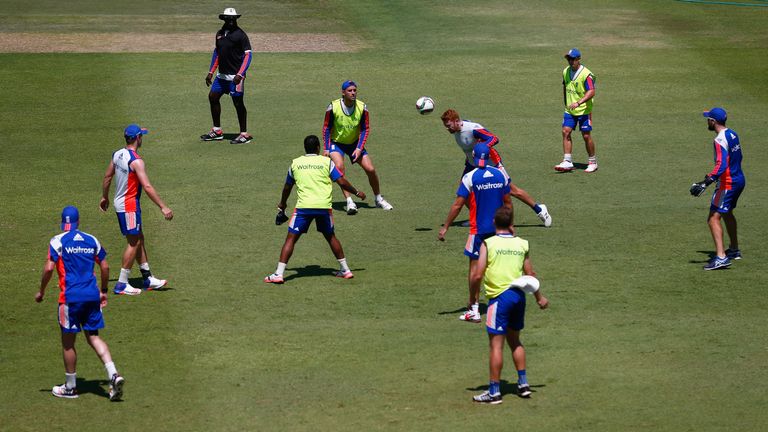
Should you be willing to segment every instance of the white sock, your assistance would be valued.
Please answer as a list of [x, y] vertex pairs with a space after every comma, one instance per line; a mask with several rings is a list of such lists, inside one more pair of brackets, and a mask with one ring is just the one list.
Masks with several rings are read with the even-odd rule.
[[350, 204], [354, 204], [354, 202], [351, 196], [350, 196], [348, 197], [347, 198], [347, 203]]
[[350, 269], [345, 258], [341, 258], [343, 259], [338, 259], [338, 261], [340, 265], [340, 270], [345, 273], [349, 271], [350, 271]]
[[222, 131], [222, 128], [220, 127], [213, 126], [212, 130], [217, 132]]
[[128, 283], [128, 280], [131, 270], [129, 269], [120, 268], [120, 275], [118, 281], [118, 282], [123, 283]]
[[248, 135], [247, 131], [241, 131], [240, 134], [241, 136]]
[[572, 162], [572, 154], [564, 154], [564, 160], [570, 162]]
[[70, 389], [76, 388], [76, 373], [65, 373], [65, 388]]
[[277, 268], [275, 272], [275, 274], [280, 275], [282, 276], [285, 270], [287, 263], [278, 262]]
[[116, 368], [114, 364], [114, 362], [109, 362], [104, 365], [107, 371], [108, 379], [111, 379], [113, 375], [117, 374], [118, 373]]
[[588, 163], [591, 164], [596, 164], [596, 156], [592, 156], [588, 158]]
[[471, 309], [473, 314], [478, 314], [479, 312], [479, 304], [477, 303], [475, 303], [471, 305]]
[[140, 269], [143, 270], [148, 271], [150, 270], [150, 266], [149, 266], [148, 262], [146, 262], [141, 264], [140, 265]]
[[375, 201], [377, 202], [381, 200], [382, 199], [382, 195], [381, 194], [377, 194], [376, 196], [375, 194]]

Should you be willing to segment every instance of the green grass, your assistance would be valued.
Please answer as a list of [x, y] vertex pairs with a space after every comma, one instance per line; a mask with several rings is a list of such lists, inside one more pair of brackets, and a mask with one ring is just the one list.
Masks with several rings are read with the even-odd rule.
[[[244, 14], [246, 31], [345, 33], [362, 37], [368, 48], [358, 53], [255, 54], [246, 94], [254, 143], [243, 146], [200, 143], [196, 137], [211, 126], [203, 80], [210, 54], [0, 54], [5, 101], [0, 110], [0, 290], [5, 303], [0, 313], [0, 430], [85, 428], [110, 424], [117, 430], [454, 430], [462, 427], [555, 430], [759, 430], [765, 422], [766, 346], [765, 246], [767, 158], [761, 147], [768, 97], [765, 85], [768, 9], [674, 2], [585, 2], [583, 15], [569, 15], [570, 2], [297, 2], [234, 3]], [[424, 93], [436, 99], [438, 112], [450, 107], [501, 136], [500, 150], [514, 181], [551, 209], [555, 227], [545, 230], [531, 211], [515, 201], [520, 234], [531, 242], [533, 261], [553, 308], [544, 312], [530, 308], [524, 334], [535, 397], [525, 402], [509, 394], [498, 408], [472, 406], [469, 397], [487, 384], [487, 343], [482, 327], [462, 324], [455, 317], [466, 300], [466, 260], [461, 253], [467, 229], [453, 227], [443, 244], [435, 236], [453, 198], [462, 156], [436, 115], [418, 116], [412, 105]], [[112, 215], [97, 211], [101, 179], [110, 154], [121, 146], [121, 128], [133, 121], [151, 128], [142, 151], [151, 180], [177, 216], [168, 223], [145, 196], [144, 220], [153, 271], [171, 280], [171, 289], [134, 298], [110, 297], [104, 336], [127, 383], [125, 402], [110, 405], [103, 396], [104, 370], [85, 343], [79, 340], [79, 401], [57, 400], [48, 391], [63, 379], [55, 317], [55, 286], [51, 285], [44, 305], [33, 303], [48, 238], [57, 233], [59, 211], [67, 204], [80, 206], [83, 229], [97, 236], [108, 251], [114, 279], [124, 245]], [[276, 288], [260, 282], [274, 267], [286, 230], [271, 223], [289, 161], [302, 153], [301, 138], [321, 130], [323, 110], [346, 78], [355, 79], [372, 114], [371, 153], [393, 213], [364, 208], [355, 218], [336, 212], [337, 232], [356, 277], [348, 282], [329, 277], [336, 263], [322, 238], [315, 231], [302, 238], [288, 266], [289, 282]], [[221, 6], [203, 2], [35, 3], [4, 1], [0, 32], [124, 31], [126, 22], [143, 32], [214, 31]], [[686, 189], [711, 167], [711, 138], [700, 112], [717, 104], [726, 107], [743, 144], [748, 185], [737, 210], [744, 259], [725, 272], [703, 272], [700, 268], [713, 246], [706, 225], [707, 199], [691, 199]], [[594, 120], [600, 172], [557, 175], [551, 168], [561, 156], [560, 132], [562, 52], [577, 45], [599, 81]], [[234, 110], [224, 98], [224, 129], [236, 129]], [[371, 191], [360, 169], [352, 168], [349, 180], [367, 192]], [[513, 362], [507, 353], [503, 379], [514, 382]], [[585, 162], [584, 147], [576, 136], [575, 160]]]

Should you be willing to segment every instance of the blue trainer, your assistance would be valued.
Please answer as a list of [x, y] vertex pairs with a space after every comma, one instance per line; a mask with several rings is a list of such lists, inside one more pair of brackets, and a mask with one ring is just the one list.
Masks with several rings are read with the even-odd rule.
[[709, 263], [702, 268], [705, 270], [714, 270], [729, 267], [732, 263], [728, 257], [719, 257], [715, 256], [708, 262]]
[[128, 284], [120, 282], [116, 282], [113, 292], [118, 295], [139, 295], [142, 291]]
[[726, 252], [726, 257], [731, 260], [739, 260], [743, 258], [739, 249], [726, 249], [725, 254]]

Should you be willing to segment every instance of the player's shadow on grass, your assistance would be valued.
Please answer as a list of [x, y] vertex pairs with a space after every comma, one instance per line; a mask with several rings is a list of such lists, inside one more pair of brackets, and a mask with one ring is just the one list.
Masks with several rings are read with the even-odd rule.
[[[444, 311], [438, 312], [438, 315], [445, 315], [458, 314], [467, 310], [465, 305], [464, 306], [457, 309], [448, 311]], [[482, 315], [487, 313], [487, 305], [483, 303], [479, 303], [479, 311]]]
[[[694, 260], [696, 259], [689, 260], [689, 263], [694, 264], [706, 264], [717, 255], [715, 251], [709, 251], [699, 250], [696, 252], [707, 256], [707, 259], [703, 260]], [[720, 268], [720, 270], [729, 269], [729, 267], [722, 267], [724, 268]]]
[[[90, 394], [88, 393], [94, 394], [100, 397], [109, 398], [109, 393], [105, 390], [109, 385], [109, 380], [86, 380], [82, 378], [76, 378], [76, 387], [79, 395]], [[49, 388], [45, 389], [40, 389], [39, 392], [45, 392], [50, 393], [52, 389]]]
[[[342, 212], [346, 212], [346, 201], [340, 201], [332, 203], [332, 209], [338, 211]], [[357, 208], [360, 209], [368, 209], [375, 208], [375, 205], [372, 205], [366, 202], [358, 202], [356, 201]]]
[[[307, 277], [324, 277], [333, 276], [338, 269], [334, 268], [323, 267], [318, 265], [310, 265], [303, 267], [298, 267], [286, 269], [290, 271], [294, 271], [297, 273], [284, 277], [284, 281], [288, 281], [293, 279]], [[358, 268], [356, 269], [350, 269], [354, 272], [365, 270], [362, 268]]]
[[[517, 383], [511, 383], [505, 380], [500, 380], [500, 389], [502, 396], [507, 395], [518, 395]], [[483, 385], [471, 388], [467, 388], [467, 390], [474, 391], [484, 391], [489, 389], [489, 385], [485, 384]], [[536, 392], [535, 388], [542, 388], [547, 386], [540, 383], [540, 385], [530, 385], [532, 393]]]

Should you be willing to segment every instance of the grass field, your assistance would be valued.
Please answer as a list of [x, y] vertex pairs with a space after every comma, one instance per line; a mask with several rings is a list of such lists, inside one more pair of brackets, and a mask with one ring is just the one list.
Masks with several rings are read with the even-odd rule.
[[[665, 1], [564, 2], [346, 1], [235, 2], [226, 5], [200, 1], [73, 2], [0, 0], [0, 40], [24, 32], [63, 34], [215, 32], [222, 7], [236, 6], [247, 33], [331, 33], [364, 41], [357, 53], [255, 53], [245, 95], [254, 142], [243, 147], [197, 140], [211, 126], [204, 80], [211, 53], [0, 53], [4, 100], [0, 112], [0, 297], [0, 431], [110, 428], [116, 430], [406, 430], [513, 429], [612, 431], [641, 430], [762, 430], [767, 421], [768, 360], [765, 230], [768, 208], [765, 138], [768, 2], [752, 0], [753, 6]], [[548, 311], [529, 308], [524, 336], [534, 397], [525, 401], [510, 394], [516, 378], [509, 353], [505, 356], [505, 403], [496, 407], [474, 406], [469, 398], [487, 386], [487, 341], [483, 327], [456, 320], [466, 300], [465, 228], [452, 227], [444, 244], [435, 237], [453, 199], [463, 157], [435, 114], [419, 117], [412, 105], [421, 94], [434, 97], [439, 112], [451, 107], [494, 132], [512, 179], [550, 209], [555, 226], [545, 230], [532, 211], [515, 201], [519, 234], [531, 242], [533, 262], [552, 305]], [[50, 387], [63, 381], [53, 283], [42, 306], [33, 302], [49, 239], [57, 233], [61, 207], [78, 205], [84, 230], [97, 236], [107, 250], [115, 281], [124, 244], [113, 215], [98, 212], [101, 182], [111, 152], [121, 147], [123, 127], [134, 121], [151, 130], [141, 151], [151, 180], [176, 216], [168, 223], [145, 196], [144, 219], [152, 271], [170, 281], [170, 289], [130, 298], [110, 296], [103, 335], [127, 384], [123, 403], [108, 403], [104, 370], [83, 339], [79, 340], [78, 401], [51, 397]], [[260, 280], [274, 270], [286, 228], [273, 226], [275, 208], [290, 160], [300, 155], [303, 136], [321, 131], [323, 111], [344, 79], [354, 79], [371, 112], [372, 130], [368, 146], [393, 212], [364, 207], [354, 218], [336, 211], [337, 232], [356, 277], [346, 282], [329, 276], [337, 265], [321, 236], [312, 231], [299, 242], [282, 286], [268, 286]], [[711, 135], [700, 112], [723, 105], [742, 142], [748, 185], [737, 210], [743, 259], [724, 272], [700, 270], [714, 248], [706, 225], [708, 198], [690, 198], [687, 188], [712, 168]], [[600, 171], [557, 175], [551, 168], [561, 159], [561, 55], [574, 45], [583, 51], [583, 63], [599, 77], [594, 120]], [[227, 132], [236, 132], [235, 111], [225, 97], [222, 116]], [[360, 168], [352, 168], [347, 177], [367, 193], [371, 190]], [[575, 135], [575, 162], [587, 163], [582, 143]], [[341, 209], [343, 198], [336, 189], [335, 208]]]

